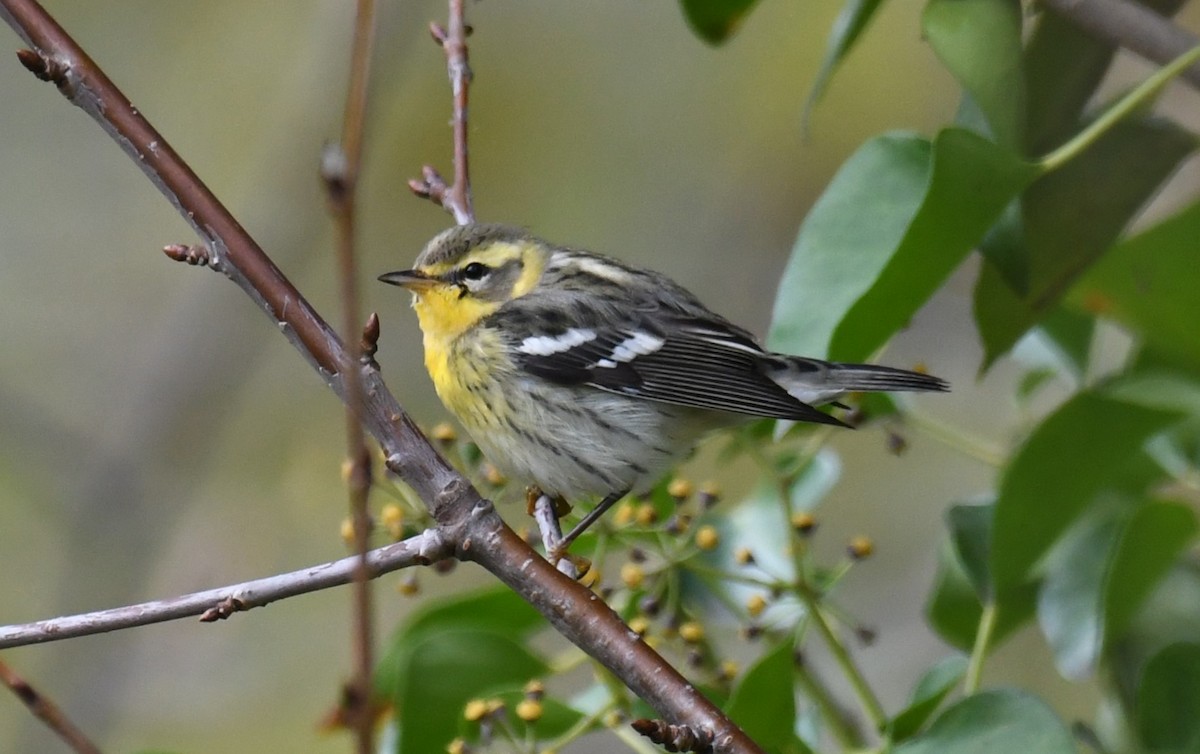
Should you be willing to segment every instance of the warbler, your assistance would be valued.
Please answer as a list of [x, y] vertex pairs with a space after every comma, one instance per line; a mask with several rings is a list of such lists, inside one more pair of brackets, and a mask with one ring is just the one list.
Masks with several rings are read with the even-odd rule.
[[927, 374], [875, 365], [839, 363], [769, 352], [748, 332], [708, 309], [694, 295], [664, 275], [588, 251], [551, 244], [518, 227], [498, 224], [469, 224], [448, 229], [429, 241], [411, 269], [386, 273], [378, 280], [411, 290], [423, 338], [425, 364], [439, 396], [492, 463], [513, 479], [533, 484], [545, 494], [570, 500], [602, 495], [602, 502], [563, 540], [566, 544], [624, 494], [648, 489], [709, 430], [736, 424], [756, 416], [847, 426], [837, 418], [816, 408], [853, 391], [946, 391], [948, 383]]

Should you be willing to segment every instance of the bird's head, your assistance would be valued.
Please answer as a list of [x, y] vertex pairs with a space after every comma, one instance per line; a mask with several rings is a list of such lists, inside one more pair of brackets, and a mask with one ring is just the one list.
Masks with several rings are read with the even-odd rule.
[[551, 251], [546, 244], [522, 229], [500, 224], [471, 224], [447, 229], [432, 239], [418, 256], [412, 269], [392, 272], [379, 276], [380, 281], [406, 288], [414, 294], [413, 303], [425, 332], [436, 337], [454, 337], [507, 302], [530, 292], [540, 279]]

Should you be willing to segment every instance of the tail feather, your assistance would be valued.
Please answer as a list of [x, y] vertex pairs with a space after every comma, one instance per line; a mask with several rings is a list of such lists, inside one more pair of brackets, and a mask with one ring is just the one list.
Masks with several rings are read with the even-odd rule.
[[950, 387], [947, 382], [937, 377], [924, 373], [877, 365], [830, 363], [828, 374], [832, 382], [849, 391], [948, 391]]
[[928, 374], [879, 365], [839, 363], [772, 353], [770, 358], [764, 362], [764, 367], [770, 377], [796, 399], [810, 405], [820, 405], [834, 402], [848, 392], [897, 391], [947, 391], [951, 388], [946, 381]]

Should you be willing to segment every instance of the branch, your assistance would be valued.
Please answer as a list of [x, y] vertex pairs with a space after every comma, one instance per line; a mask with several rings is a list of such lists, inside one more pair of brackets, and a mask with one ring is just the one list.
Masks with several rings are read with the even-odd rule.
[[465, 21], [465, 0], [449, 0], [449, 20], [447, 28], [433, 22], [429, 27], [433, 38], [443, 49], [447, 62], [447, 70], [453, 93], [453, 113], [452, 118], [454, 153], [454, 183], [448, 187], [439, 171], [428, 165], [423, 167], [421, 179], [410, 180], [409, 187], [416, 195], [429, 199], [449, 212], [460, 226], [475, 221], [469, 177], [468, 136], [468, 91], [473, 75], [469, 65], [466, 38], [471, 30]]
[[67, 744], [71, 749], [79, 754], [101, 754], [99, 749], [66, 715], [53, 701], [35, 689], [0, 659], [0, 681], [11, 690], [22, 701], [32, 714], [43, 722]]
[[[378, 336], [378, 323], [375, 319], [360, 343], [357, 337], [360, 320], [358, 277], [355, 248], [357, 188], [362, 159], [362, 148], [375, 20], [375, 0], [358, 0], [341, 142], [327, 146], [322, 157], [321, 171], [337, 236], [337, 259], [343, 309], [343, 337], [351, 351], [350, 356], [356, 363], [361, 361], [365, 350], [373, 350]], [[348, 724], [355, 732], [359, 754], [370, 754], [374, 749], [374, 721], [370, 703], [373, 637], [370, 582], [367, 554], [372, 524], [368, 509], [368, 498], [372, 481], [371, 458], [363, 431], [363, 384], [356, 371], [350, 371], [346, 386], [346, 426], [348, 453], [347, 484], [355, 547], [360, 558], [354, 581], [354, 634], [352, 648], [356, 666], [354, 676], [343, 691], [344, 709]]]
[[[1072, 22], [1093, 36], [1129, 50], [1153, 63], [1165, 65], [1199, 44], [1200, 39], [1174, 24], [1168, 19], [1139, 3], [1128, 0], [1040, 0], [1040, 4], [1050, 11]], [[1189, 68], [1180, 76], [1192, 86], [1200, 90], [1200, 63]]]
[[[559, 573], [505, 525], [490, 503], [440, 457], [384, 385], [376, 367], [354, 360], [325, 321], [319, 316], [224, 207], [97, 66], [34, 0], [0, 0], [0, 15], [34, 48], [20, 54], [21, 62], [45, 80], [53, 81], [63, 95], [94, 118], [124, 149], [198, 233], [207, 248], [206, 262], [238, 284], [266, 313], [337, 394], [346, 400], [346, 372], [358, 370], [363, 381], [363, 423], [385, 451], [389, 465], [430, 508], [443, 543], [453, 543], [458, 558], [477, 562], [540, 611], [567, 638], [588, 653], [672, 723], [712, 733], [715, 752], [755, 752], [762, 751], [718, 709], [633, 633], [597, 595]], [[461, 52], [450, 51], [462, 65], [457, 69], [456, 113], [461, 115], [461, 128], [456, 123], [456, 151], [465, 161], [456, 167], [456, 188], [467, 197], [465, 156], [466, 67], [465, 42]], [[465, 41], [466, 28], [461, 22], [462, 0], [452, 0], [451, 37]], [[459, 205], [465, 219], [470, 220], [469, 205]]]
[[[196, 616], [206, 623], [224, 619], [235, 613], [263, 606], [282, 599], [351, 583], [359, 563], [359, 555], [352, 556], [291, 572], [166, 599], [71, 616], [60, 617], [27, 624], [0, 627], [0, 649], [52, 642]], [[454, 556], [454, 544], [432, 529], [396, 543], [367, 552], [367, 567], [372, 578], [409, 567], [426, 565]]]

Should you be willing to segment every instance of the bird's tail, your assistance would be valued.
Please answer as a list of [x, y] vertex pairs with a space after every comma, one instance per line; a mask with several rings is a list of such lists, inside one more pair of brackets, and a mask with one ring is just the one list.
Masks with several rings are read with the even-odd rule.
[[893, 391], [947, 391], [951, 388], [946, 381], [925, 373], [877, 365], [839, 363], [773, 353], [768, 363], [769, 376], [795, 398], [810, 405], [819, 405], [832, 402], [848, 392]]

